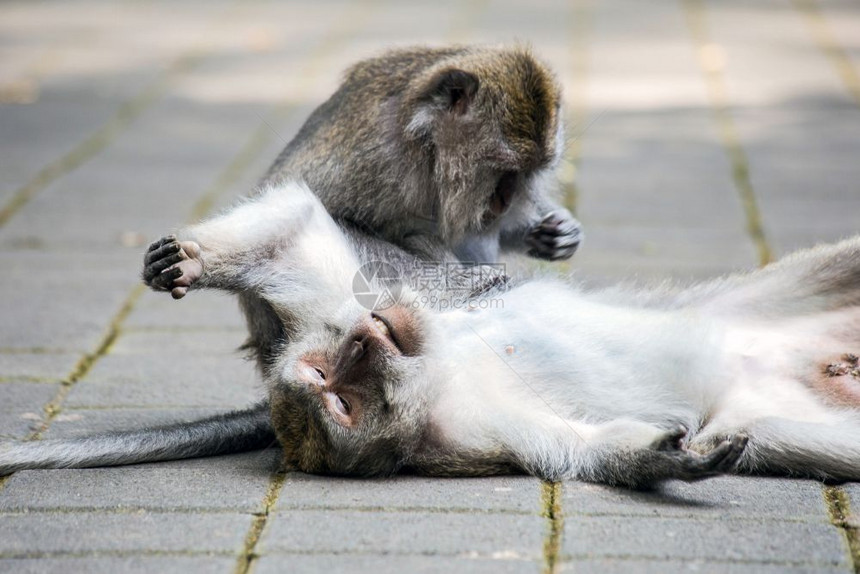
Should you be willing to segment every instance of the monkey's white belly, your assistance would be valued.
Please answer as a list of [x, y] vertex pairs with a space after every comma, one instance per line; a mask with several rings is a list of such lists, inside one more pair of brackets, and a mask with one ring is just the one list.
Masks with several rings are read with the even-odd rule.
[[535, 282], [505, 294], [502, 308], [448, 314], [443, 329], [447, 337], [456, 337], [456, 356], [451, 357], [454, 372], [472, 385], [477, 381], [484, 381], [488, 388], [498, 389], [500, 384], [517, 393], [521, 400], [552, 404], [554, 409], [572, 418], [598, 420], [628, 417], [652, 421], [682, 421], [691, 425], [713, 402], [716, 394], [726, 381], [720, 327], [695, 314], [670, 314], [651, 310], [621, 309], [589, 301], [568, 287], [551, 282]]
[[827, 406], [810, 380], [833, 354], [852, 350], [846, 347], [848, 337], [832, 335], [848, 322], [860, 322], [860, 312], [824, 314], [775, 322], [728, 321], [695, 311], [667, 313], [655, 310], [622, 308], [595, 303], [566, 286], [550, 282], [536, 282], [505, 294], [502, 308], [449, 314], [445, 333], [458, 339], [456, 364], [470, 366], [458, 372], [469, 382], [485, 380], [490, 387], [520, 388], [521, 401], [535, 396], [571, 417], [603, 420], [632, 416], [641, 420], [683, 422], [694, 427], [701, 421], [730, 418], [734, 425], [772, 415], [807, 421], [827, 420]]
[[771, 416], [809, 422], [825, 422], [830, 419], [831, 404], [860, 407], [860, 379], [853, 379], [849, 369], [844, 376], [827, 374], [827, 367], [846, 353], [853, 353], [857, 339], [853, 326], [858, 317], [857, 310], [844, 310], [783, 320], [779, 322], [735, 323], [726, 331], [726, 351], [737, 375], [726, 387], [717, 410], [725, 415], [729, 412], [733, 418], [749, 420]]

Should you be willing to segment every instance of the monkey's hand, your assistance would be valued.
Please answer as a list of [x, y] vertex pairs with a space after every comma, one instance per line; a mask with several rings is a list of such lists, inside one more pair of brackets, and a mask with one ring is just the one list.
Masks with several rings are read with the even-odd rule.
[[729, 440], [725, 440], [709, 452], [701, 454], [687, 449], [685, 444], [688, 431], [682, 424], [667, 432], [652, 445], [654, 456], [653, 462], [657, 476], [654, 478], [672, 478], [690, 481], [694, 481], [729, 472], [734, 469], [748, 442], [748, 437], [742, 434], [736, 435]]
[[525, 243], [529, 248], [528, 255], [539, 259], [552, 260], [558, 260], [570, 258], [574, 254], [582, 239], [582, 234], [580, 224], [567, 209], [558, 209], [548, 214], [526, 234]]
[[202, 276], [203, 266], [200, 247], [195, 241], [179, 241], [175, 235], [169, 235], [154, 242], [148, 247], [144, 260], [143, 279], [145, 284], [157, 291], [170, 291], [173, 298], [178, 299], [184, 297], [190, 286]]

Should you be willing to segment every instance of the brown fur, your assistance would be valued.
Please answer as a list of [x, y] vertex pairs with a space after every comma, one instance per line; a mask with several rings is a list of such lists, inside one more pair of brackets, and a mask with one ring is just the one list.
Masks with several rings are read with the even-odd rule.
[[[266, 179], [297, 177], [305, 180], [336, 219], [353, 224], [419, 255], [433, 259], [451, 259], [445, 253], [470, 234], [483, 234], [496, 220], [486, 216], [496, 181], [506, 173], [517, 173], [517, 202], [540, 204], [539, 212], [517, 225], [520, 239], [554, 207], [531, 179], [556, 161], [556, 134], [560, 121], [561, 88], [551, 73], [524, 48], [455, 47], [432, 49], [424, 47], [392, 51], [352, 66], [338, 91], [317, 109], [274, 164]], [[445, 108], [446, 89], [455, 90], [457, 99], [450, 109]]]

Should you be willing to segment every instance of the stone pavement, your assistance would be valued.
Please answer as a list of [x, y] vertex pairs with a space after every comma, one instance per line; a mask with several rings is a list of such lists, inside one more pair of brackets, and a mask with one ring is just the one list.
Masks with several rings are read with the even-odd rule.
[[[33, 2], [18, 0], [0, 7], [0, 438], [60, 437], [188, 419], [250, 403], [262, 392], [252, 370], [235, 351], [244, 330], [233, 300], [199, 292], [178, 303], [142, 290], [137, 279], [145, 242], [226, 204], [249, 189], [313, 107], [330, 94], [346, 64], [387, 46], [415, 43], [528, 41], [557, 71], [566, 88], [570, 144], [560, 175], [567, 201], [586, 225], [588, 241], [570, 267], [586, 280], [699, 278], [768, 261], [788, 250], [860, 232], [860, 5], [855, 0], [675, 1], [439, 0], [410, 3], [391, 0], [191, 1], [143, 0], [121, 4], [88, 0]], [[109, 469], [21, 472], [0, 481], [0, 572], [243, 572], [319, 571], [850, 572], [860, 570], [860, 485], [830, 487], [811, 481], [725, 477], [693, 485], [672, 483], [657, 493], [635, 493], [580, 483], [548, 484], [526, 477], [461, 480], [392, 479], [366, 482], [277, 473], [276, 450], [235, 456]]]

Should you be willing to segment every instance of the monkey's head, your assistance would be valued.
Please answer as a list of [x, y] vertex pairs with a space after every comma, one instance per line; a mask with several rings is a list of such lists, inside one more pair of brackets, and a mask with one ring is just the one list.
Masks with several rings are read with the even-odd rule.
[[432, 182], [438, 196], [437, 210], [440, 232], [446, 240], [453, 243], [466, 234], [486, 232], [503, 216], [526, 206], [543, 176], [554, 167], [562, 152], [561, 89], [553, 74], [525, 49], [465, 48], [447, 52], [410, 82], [401, 112], [406, 137], [418, 143], [423, 153], [431, 154]]
[[392, 474], [401, 467], [419, 440], [427, 395], [422, 384], [424, 340], [421, 317], [412, 308], [398, 305], [386, 310], [373, 313], [355, 308], [346, 313], [350, 319], [336, 322], [347, 327], [328, 324], [290, 345], [277, 369], [281, 375], [270, 385], [272, 420], [288, 465], [308, 473], [366, 476]]

